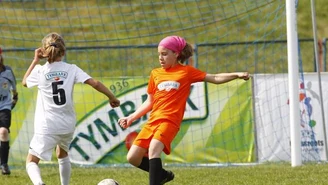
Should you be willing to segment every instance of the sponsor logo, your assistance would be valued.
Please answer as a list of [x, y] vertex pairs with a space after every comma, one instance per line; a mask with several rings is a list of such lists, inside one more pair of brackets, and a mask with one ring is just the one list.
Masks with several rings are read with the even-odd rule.
[[166, 82], [162, 82], [158, 85], [158, 89], [161, 91], [163, 90], [167, 91], [170, 91], [172, 89], [177, 89], [175, 90], [179, 89], [180, 83], [175, 81], [164, 81]]
[[6, 82], [2, 84], [2, 88], [4, 89], [8, 89], [9, 86], [8, 83], [7, 84]]
[[[135, 111], [147, 98], [147, 84], [145, 84], [130, 90], [119, 97], [121, 101], [120, 107], [114, 109], [109, 106], [106, 101], [95, 110], [89, 113], [79, 121], [74, 134], [72, 142], [70, 146], [70, 157], [72, 162], [83, 164], [94, 164], [107, 154], [109, 152], [113, 150], [123, 142], [128, 134], [139, 129], [148, 119], [149, 113], [135, 121], [126, 129], [121, 128], [118, 123], [118, 119], [129, 115]], [[192, 84], [191, 91], [186, 104], [186, 108], [184, 116], [184, 120], [194, 120], [205, 119], [208, 115], [207, 100], [207, 96], [198, 96], [201, 94], [207, 94], [206, 83], [202, 82]], [[171, 83], [171, 85], [163, 85], [166, 87], [176, 87], [177, 84]]]
[[57, 81], [61, 78], [59, 77], [66, 78], [67, 78], [68, 74], [67, 72], [63, 71], [52, 71], [54, 72], [50, 72], [46, 74], [45, 73], [45, 77], [48, 81], [49, 80], [53, 79]]
[[312, 85], [311, 81], [307, 82], [306, 88], [304, 82], [301, 82], [299, 87], [300, 89], [299, 97], [300, 109], [300, 114], [301, 136], [301, 150], [304, 152], [314, 152], [318, 154], [319, 154], [319, 151], [322, 151], [324, 147], [324, 141], [317, 138], [318, 136], [318, 130], [315, 129], [316, 125], [317, 125], [316, 121], [313, 117], [313, 112], [314, 114], [313, 108], [315, 103], [320, 103], [319, 96], [316, 92], [311, 89]]

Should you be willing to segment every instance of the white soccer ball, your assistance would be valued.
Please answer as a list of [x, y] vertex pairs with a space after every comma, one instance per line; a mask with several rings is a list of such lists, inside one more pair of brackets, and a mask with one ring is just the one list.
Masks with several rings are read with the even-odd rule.
[[112, 179], [104, 179], [97, 184], [98, 185], [119, 185], [119, 184], [116, 180]]

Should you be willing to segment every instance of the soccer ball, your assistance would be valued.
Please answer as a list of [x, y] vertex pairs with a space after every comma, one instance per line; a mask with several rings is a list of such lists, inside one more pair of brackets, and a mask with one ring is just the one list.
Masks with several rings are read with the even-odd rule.
[[112, 179], [104, 179], [97, 184], [98, 185], [119, 185], [119, 184], [116, 180]]

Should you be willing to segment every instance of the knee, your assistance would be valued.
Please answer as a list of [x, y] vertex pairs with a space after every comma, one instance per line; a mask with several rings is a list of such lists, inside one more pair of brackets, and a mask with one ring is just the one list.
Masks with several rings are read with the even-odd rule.
[[8, 129], [4, 127], [0, 127], [0, 134], [3, 135], [7, 135], [8, 133]]
[[126, 158], [129, 163], [135, 166], [134, 163], [135, 163], [134, 160], [135, 162], [135, 157], [133, 155], [129, 155], [129, 153]]
[[127, 161], [132, 165], [138, 167], [140, 165], [141, 161], [141, 160], [138, 156], [131, 154], [128, 153], [127, 157]]
[[68, 154], [65, 150], [65, 152], [59, 153], [57, 153], [57, 158], [65, 158], [69, 155]]
[[64, 158], [68, 156], [68, 153], [63, 149], [58, 146], [57, 145], [56, 152], [57, 158]]
[[40, 160], [39, 158], [31, 154], [28, 154], [26, 160], [26, 165], [30, 163], [34, 163], [38, 165], [38, 164]]
[[163, 150], [164, 149], [156, 149], [150, 148], [148, 154], [149, 159], [156, 158], [160, 158], [161, 154]]
[[4, 127], [1, 127], [0, 130], [0, 140], [3, 141], [7, 141], [8, 139], [9, 132], [8, 134], [8, 129]]

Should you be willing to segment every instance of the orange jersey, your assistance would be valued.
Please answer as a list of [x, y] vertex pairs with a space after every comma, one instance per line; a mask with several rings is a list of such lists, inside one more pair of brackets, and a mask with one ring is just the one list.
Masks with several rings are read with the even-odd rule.
[[154, 102], [148, 123], [150, 124], [158, 120], [168, 120], [175, 124], [177, 128], [180, 128], [180, 124], [183, 118], [185, 110], [186, 104], [187, 99], [190, 93], [191, 85], [193, 83], [203, 81], [206, 75], [206, 73], [199, 70], [191, 66], [179, 64], [169, 69], [157, 68], [151, 72], [147, 90], [149, 94], [153, 94], [154, 98]]

